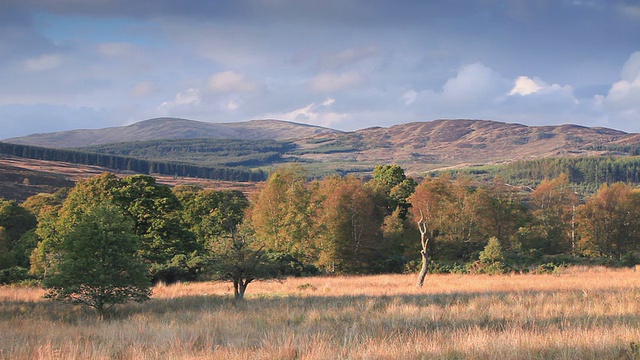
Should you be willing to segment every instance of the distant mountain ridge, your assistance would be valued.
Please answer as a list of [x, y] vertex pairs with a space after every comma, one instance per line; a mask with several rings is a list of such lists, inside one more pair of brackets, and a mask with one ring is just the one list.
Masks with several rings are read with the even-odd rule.
[[156, 118], [135, 123], [131, 125], [99, 129], [85, 129], [48, 133], [35, 134], [2, 140], [9, 143], [55, 148], [71, 148], [105, 144], [138, 141], [169, 139], [184, 139], [203, 138], [226, 139], [259, 140], [284, 140], [331, 133], [339, 133], [340, 131], [323, 127], [278, 120], [257, 120], [229, 123], [214, 123], [176, 118]]
[[640, 135], [606, 128], [571, 125], [543, 126], [530, 126], [486, 120], [474, 120], [462, 119], [405, 123], [388, 127], [375, 127], [349, 132], [344, 132], [322, 127], [275, 120], [256, 120], [243, 122], [219, 124], [172, 118], [158, 118], [144, 121], [127, 126], [95, 130], [77, 130], [46, 134], [37, 134], [19, 138], [8, 139], [3, 142], [54, 148], [88, 147], [86, 151], [98, 151], [99, 145], [151, 140], [190, 139], [196, 138], [252, 140], [274, 140], [287, 142], [286, 151], [279, 154], [281, 160], [272, 163], [296, 161], [311, 165], [319, 175], [330, 173], [370, 172], [376, 164], [398, 164], [411, 173], [421, 173], [429, 170], [480, 164], [501, 163], [550, 157], [617, 155], [640, 155]]

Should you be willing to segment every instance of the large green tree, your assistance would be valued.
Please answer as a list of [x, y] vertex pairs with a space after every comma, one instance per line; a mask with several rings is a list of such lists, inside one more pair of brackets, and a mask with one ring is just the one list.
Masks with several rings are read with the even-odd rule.
[[135, 175], [121, 179], [118, 186], [112, 191], [113, 201], [128, 213], [135, 220], [134, 232], [143, 239], [141, 249], [142, 255], [148, 262], [161, 265], [168, 263], [177, 255], [191, 254], [202, 250], [192, 233], [186, 229], [180, 218], [181, 203], [168, 186], [157, 184], [153, 177], [146, 175]]
[[156, 183], [154, 178], [144, 175], [135, 175], [120, 179], [112, 173], [103, 173], [102, 175], [79, 181], [69, 194], [60, 209], [55, 206], [43, 206], [40, 211], [38, 227], [36, 232], [41, 240], [32, 258], [31, 266], [33, 272], [45, 275], [60, 254], [57, 246], [63, 237], [72, 231], [81, 217], [93, 208], [107, 202], [113, 203], [134, 220], [134, 233], [142, 239], [139, 251], [146, 262], [150, 265], [154, 281], [173, 282], [179, 280], [192, 280], [197, 270], [182, 265], [197, 263], [196, 259], [202, 248], [191, 231], [190, 232], [180, 218], [181, 203], [168, 186]]
[[61, 238], [57, 248], [60, 254], [49, 275], [45, 278], [43, 283], [47, 291], [46, 297], [57, 300], [62, 300], [95, 308], [100, 317], [104, 317], [112, 306], [130, 301], [146, 301], [151, 293], [148, 277], [148, 269], [139, 254], [141, 239], [133, 233], [134, 223], [132, 219], [124, 215], [119, 207], [107, 203], [91, 208], [80, 216], [73, 229]]
[[185, 224], [196, 236], [199, 243], [206, 247], [219, 236], [234, 232], [243, 221], [249, 202], [242, 192], [234, 190], [226, 190], [220, 191], [205, 189], [193, 186], [179, 186], [173, 189], [182, 206], [180, 213]]
[[16, 266], [26, 266], [28, 256], [25, 252], [29, 251], [28, 246], [25, 246], [21, 240], [26, 233], [36, 228], [37, 224], [36, 217], [23, 207], [14, 201], [0, 199], [0, 270]]

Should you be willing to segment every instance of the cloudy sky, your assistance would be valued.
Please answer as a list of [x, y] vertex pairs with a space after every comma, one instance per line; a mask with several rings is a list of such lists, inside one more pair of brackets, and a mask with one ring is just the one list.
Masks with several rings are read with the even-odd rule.
[[120, 126], [155, 117], [169, 116], [214, 122], [227, 122], [267, 118], [281, 119], [348, 130], [444, 118], [486, 119], [535, 125], [571, 123], [640, 132], [640, 0], [623, 0], [289, 0], [0, 0], [0, 139], [40, 132]]

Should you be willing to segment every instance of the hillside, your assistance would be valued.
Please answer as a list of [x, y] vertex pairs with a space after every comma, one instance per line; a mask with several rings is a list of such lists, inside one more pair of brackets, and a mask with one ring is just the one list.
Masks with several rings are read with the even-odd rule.
[[[0, 155], [0, 198], [15, 200], [21, 202], [33, 195], [40, 193], [52, 193], [63, 187], [73, 187], [76, 181], [98, 175], [104, 172], [113, 172], [112, 169], [53, 161], [39, 160]], [[204, 188], [220, 190], [238, 190], [248, 194], [255, 192], [258, 184], [246, 182], [235, 182], [205, 179], [168, 176], [153, 174], [158, 183], [174, 186], [187, 184], [200, 186]], [[117, 176], [131, 175], [129, 173], [121, 173]]]
[[278, 120], [256, 120], [232, 123], [213, 123], [174, 118], [156, 118], [135, 123], [131, 125], [101, 129], [86, 129], [49, 133], [36, 134], [3, 140], [8, 143], [55, 148], [70, 148], [115, 143], [164, 139], [184, 139], [203, 138], [226, 139], [259, 140], [283, 140], [295, 138], [302, 138], [322, 134], [328, 134], [338, 133], [340, 131], [321, 127]]
[[[184, 176], [210, 177], [203, 172], [179, 171], [174, 167], [186, 165], [198, 167], [223, 166], [232, 171], [245, 171], [249, 168], [266, 173], [281, 163], [298, 162], [307, 168], [310, 176], [316, 177], [334, 173], [370, 173], [375, 165], [393, 163], [402, 166], [409, 174], [420, 175], [427, 171], [480, 165], [509, 163], [520, 160], [529, 160], [556, 157], [640, 155], [640, 135], [604, 128], [592, 128], [574, 125], [546, 126], [530, 126], [483, 120], [439, 120], [401, 124], [386, 128], [377, 127], [348, 132], [275, 120], [257, 120], [240, 123], [214, 124], [188, 120], [163, 118], [149, 120], [125, 127], [96, 130], [80, 130], [58, 133], [35, 135], [7, 140], [13, 144], [24, 143], [46, 147], [56, 146], [68, 148], [81, 143], [109, 143], [73, 149], [72, 158], [93, 158], [96, 153], [99, 161], [79, 162], [83, 164], [107, 166], [112, 163], [123, 163], [113, 169]], [[51, 156], [41, 159], [68, 161], [70, 154], [63, 157]], [[25, 150], [14, 150], [7, 155], [22, 156]], [[127, 165], [142, 159], [141, 166]], [[257, 140], [268, 137], [272, 140]], [[220, 139], [226, 137], [237, 139]]]
[[350, 133], [318, 135], [310, 139], [302, 139], [295, 142], [299, 147], [298, 156], [309, 161], [315, 161], [351, 163], [355, 166], [371, 166], [371, 164], [390, 163], [399, 164], [411, 172], [421, 172], [438, 168], [476, 164], [498, 163], [547, 157], [584, 156], [620, 154], [620, 149], [638, 147], [640, 136], [606, 128], [591, 128], [574, 125], [546, 126], [537, 127], [482, 120], [434, 120], [436, 121], [409, 123], [384, 128], [380, 127], [365, 129]]

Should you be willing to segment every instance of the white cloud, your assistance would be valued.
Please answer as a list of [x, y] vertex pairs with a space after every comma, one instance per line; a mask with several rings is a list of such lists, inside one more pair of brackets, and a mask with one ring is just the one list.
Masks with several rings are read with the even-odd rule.
[[322, 105], [325, 106], [329, 106], [333, 104], [334, 102], [335, 104], [335, 99], [333, 98], [329, 98], [323, 102]]
[[550, 85], [541, 79], [536, 77], [532, 78], [525, 76], [520, 76], [514, 81], [514, 85], [507, 98], [500, 99], [507, 102], [511, 99], [519, 98], [520, 104], [525, 104], [527, 101], [531, 103], [532, 108], [536, 106], [542, 107], [551, 104], [561, 105], [566, 107], [579, 104], [579, 100], [574, 97], [573, 88], [569, 85], [552, 84]]
[[403, 94], [402, 98], [405, 104], [405, 105], [409, 105], [415, 101], [419, 93], [414, 90], [409, 90]]
[[515, 95], [517, 94], [522, 95], [526, 95], [538, 92], [545, 86], [539, 78], [532, 79], [526, 76], [521, 76], [516, 79], [514, 88], [510, 91], [509, 95]]
[[262, 116], [264, 118], [277, 118], [297, 122], [313, 124], [326, 127], [331, 127], [344, 122], [349, 119], [349, 115], [345, 113], [340, 113], [332, 111], [329, 108], [335, 103], [335, 99], [330, 98], [318, 105], [315, 102], [305, 106], [286, 113], [273, 113]]
[[191, 88], [183, 92], [176, 94], [175, 99], [172, 101], [164, 102], [158, 107], [158, 111], [164, 114], [168, 113], [173, 109], [177, 107], [196, 105], [200, 104], [201, 99], [199, 89]]
[[333, 92], [352, 88], [363, 83], [364, 81], [363, 77], [356, 72], [351, 71], [338, 74], [325, 72], [316, 76], [309, 82], [308, 86], [311, 91], [318, 92]]
[[49, 70], [59, 67], [62, 63], [62, 56], [54, 54], [50, 54], [48, 55], [44, 55], [37, 58], [27, 59], [25, 62], [25, 67], [27, 71], [33, 72], [37, 72]]
[[459, 102], [471, 102], [475, 103], [492, 101], [507, 91], [510, 87], [509, 81], [493, 70], [480, 63], [474, 63], [474, 64], [463, 66], [458, 72], [457, 76], [448, 80], [445, 84], [442, 89], [441, 95], [444, 100], [460, 103], [461, 107], [465, 105]]
[[237, 73], [233, 71], [226, 71], [215, 74], [209, 78], [208, 85], [210, 89], [216, 92], [250, 92], [258, 90], [258, 85], [254, 82], [250, 81], [242, 74]]
[[635, 124], [636, 129], [640, 130], [639, 124], [640, 122], [640, 51], [632, 54], [624, 65], [621, 72], [621, 79], [612, 85], [606, 97], [603, 101], [604, 106], [612, 122], [617, 121], [623, 123]]

